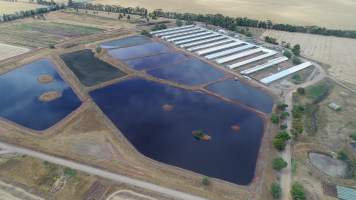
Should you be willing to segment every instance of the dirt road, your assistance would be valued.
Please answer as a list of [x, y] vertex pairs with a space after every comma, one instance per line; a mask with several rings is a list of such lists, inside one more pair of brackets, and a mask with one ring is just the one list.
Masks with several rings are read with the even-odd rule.
[[[286, 168], [281, 171], [281, 177], [280, 182], [282, 191], [281, 200], [289, 200], [290, 198], [290, 190], [292, 179], [291, 158], [291, 143], [289, 140], [288, 142], [285, 149], [282, 153], [281, 156], [288, 164]], [[319, 72], [319, 74], [313, 74], [316, 76], [310, 78], [312, 79], [300, 85], [298, 85], [293, 88], [286, 94], [285, 98], [285, 102], [288, 106], [287, 110], [290, 114], [291, 113], [293, 106], [293, 94], [296, 90], [297, 88], [302, 87], [304, 88], [314, 84], [322, 80], [326, 77], [326, 73], [325, 72], [321, 66], [315, 63], [314, 64], [314, 65], [317, 69]], [[290, 133], [292, 125], [292, 117], [291, 117], [287, 119], [287, 124], [288, 126], [287, 131]]]
[[64, 166], [104, 178], [142, 188], [159, 193], [173, 197], [176, 199], [187, 200], [207, 200], [207, 199], [188, 194], [171, 189], [156, 185], [143, 181], [131, 178], [121, 175], [90, 166], [82, 164], [72, 161], [57, 157], [49, 155], [39, 152], [17, 146], [1, 142], [0, 141], [0, 148], [10, 150], [8, 151], [15, 152], [21, 154], [30, 156], [44, 160], [50, 162]]

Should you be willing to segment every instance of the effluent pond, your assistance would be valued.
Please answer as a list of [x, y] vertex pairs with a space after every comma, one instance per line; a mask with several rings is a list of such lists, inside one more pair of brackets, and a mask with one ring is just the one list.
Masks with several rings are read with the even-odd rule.
[[114, 84], [91, 92], [91, 97], [101, 109], [122, 132], [138, 151], [150, 158], [171, 165], [234, 183], [245, 185], [250, 183], [254, 176], [256, 163], [264, 128], [264, 121], [254, 112], [249, 111], [236, 104], [230, 104], [220, 99], [201, 92], [193, 92], [142, 79], [136, 78]]
[[56, 70], [53, 63], [49, 60], [45, 59], [41, 59], [29, 64], [22, 66], [4, 74], [0, 74], [0, 89], [1, 93], [0, 98], [0, 117], [30, 129], [37, 130], [44, 130], [52, 126], [61, 120], [81, 105], [81, 101], [76, 95], [71, 88], [60, 76]]

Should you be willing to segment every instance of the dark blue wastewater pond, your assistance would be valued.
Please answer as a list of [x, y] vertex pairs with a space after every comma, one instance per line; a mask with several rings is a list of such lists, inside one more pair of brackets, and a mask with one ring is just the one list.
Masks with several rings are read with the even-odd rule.
[[171, 52], [169, 53], [161, 54], [153, 56], [145, 57], [144, 58], [129, 60], [125, 62], [130, 66], [128, 67], [130, 67], [136, 70], [148, 70], [150, 69], [159, 67], [172, 65], [185, 60], [189, 58], [185, 55], [180, 53], [175, 52]]
[[116, 49], [112, 49], [108, 51], [108, 54], [114, 58], [122, 60], [132, 59], [140, 57], [142, 57], [164, 53], [169, 51], [169, 48], [165, 45], [161, 43], [155, 42], [152, 42], [141, 45], [123, 48]]
[[[218, 178], [237, 184], [249, 184], [254, 176], [256, 162], [264, 127], [263, 120], [254, 113], [232, 104], [227, 103], [215, 97], [199, 92], [192, 92], [141, 79], [131, 79], [96, 90], [90, 93], [95, 102], [136, 148], [140, 152], [148, 157], [161, 162], [197, 172], [207, 176]], [[202, 130], [212, 137], [211, 141], [197, 141], [191, 133], [196, 130]], [[234, 125], [240, 126], [240, 130], [232, 129]]]
[[212, 66], [204, 62], [194, 58], [181, 63], [168, 67], [155, 69], [148, 71], [149, 74], [155, 77], [159, 78], [173, 81], [179, 83], [189, 85], [197, 85], [206, 83], [220, 79], [224, 76], [224, 72], [215, 68]]
[[[23, 66], [7, 73], [0, 75], [0, 89], [1, 93], [0, 98], [0, 116], [8, 120], [16, 123], [28, 128], [36, 130], [43, 130], [49, 128], [79, 107], [81, 102], [70, 87], [59, 75], [50, 61], [46, 59], [42, 59]], [[49, 102], [43, 102], [38, 100], [38, 97], [45, 92], [52, 91], [62, 91], [62, 96], [59, 98]], [[46, 84], [38, 82], [38, 77], [42, 75], [50, 75], [54, 78], [52, 82]]]
[[133, 46], [142, 44], [147, 43], [152, 41], [151, 39], [144, 36], [133, 36], [125, 38], [110, 41], [102, 43], [100, 46], [103, 48], [107, 49], [118, 48]]
[[213, 92], [230, 99], [238, 101], [253, 108], [254, 108], [266, 113], [271, 113], [273, 106], [273, 98], [265, 93], [255, 88], [236, 80], [226, 80], [220, 82], [209, 85], [207, 89]]

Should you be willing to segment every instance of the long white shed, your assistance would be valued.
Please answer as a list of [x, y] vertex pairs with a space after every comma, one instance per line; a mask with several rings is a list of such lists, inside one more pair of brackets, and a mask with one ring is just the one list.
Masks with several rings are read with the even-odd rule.
[[[228, 39], [224, 36], [220, 36], [218, 37], [207, 39], [202, 40], [195, 42], [191, 42], [186, 44], [180, 45], [181, 48], [189, 48], [189, 47], [193, 48], [198, 45], [202, 45], [207, 43], [212, 44], [208, 42], [214, 42], [219, 40], [223, 40], [228, 41], [231, 39]], [[188, 50], [190, 49], [186, 49]]]
[[278, 53], [274, 51], [270, 51], [265, 54], [260, 55], [243, 61], [226, 66], [229, 67], [227, 68], [233, 69], [250, 63], [260, 60], [270, 57]]
[[312, 64], [311, 62], [307, 62], [300, 64], [291, 68], [284, 70], [270, 76], [264, 78], [259, 81], [265, 84], [269, 84], [275, 81], [280, 79], [297, 72], [301, 70], [305, 69], [313, 65]]
[[197, 33], [183, 36], [179, 37], [178, 37], [167, 39], [168, 42], [172, 42], [180, 40], [183, 40], [195, 37], [206, 35], [213, 34], [213, 33], [207, 31], [205, 32]]
[[183, 40], [175, 41], [173, 42], [177, 45], [179, 45], [191, 42], [198, 41], [209, 38], [217, 37], [220, 35], [218, 34], [213, 33], [211, 34], [205, 35], [198, 37], [191, 38]]
[[182, 36], [189, 35], [202, 32], [206, 32], [206, 31], [201, 29], [198, 29], [189, 31], [185, 32], [182, 32], [170, 35], [162, 36], [163, 39], [168, 39]]
[[159, 37], [171, 35], [180, 33], [192, 31], [197, 30], [204, 30], [198, 27], [191, 27], [193, 28], [182, 29], [171, 31], [161, 33], [155, 34], [155, 36]]
[[255, 47], [254, 45], [250, 44], [245, 44], [245, 45], [237, 47], [237, 48], [230, 49], [223, 51], [211, 54], [206, 55], [205, 58], [210, 59], [214, 59], [225, 56], [235, 53], [248, 49]]
[[219, 64], [223, 64], [234, 60], [248, 56], [262, 51], [265, 49], [262, 48], [258, 48], [250, 50], [235, 54], [225, 57], [214, 60]]
[[243, 43], [242, 41], [234, 41], [233, 43], [229, 43], [224, 45], [217, 46], [206, 49], [205, 49], [195, 52], [199, 55], [204, 55], [218, 51], [220, 51], [225, 49], [234, 47], [239, 45]]
[[288, 60], [288, 58], [286, 57], [277, 57], [279, 58], [272, 59], [265, 63], [260, 65], [255, 66], [255, 67], [244, 70], [239, 73], [246, 75], [249, 75], [256, 72], [260, 71], [264, 69], [266, 69], [273, 66]]
[[150, 32], [150, 34], [156, 35], [154, 34], [156, 34], [170, 31], [189, 28], [196, 26], [194, 25], [186, 25], [188, 26], [183, 26], [179, 27], [169, 28], [161, 30], [155, 31]]

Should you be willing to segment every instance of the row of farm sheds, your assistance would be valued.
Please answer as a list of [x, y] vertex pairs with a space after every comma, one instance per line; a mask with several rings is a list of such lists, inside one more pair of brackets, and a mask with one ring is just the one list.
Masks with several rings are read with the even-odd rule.
[[226, 35], [223, 31], [214, 31], [195, 25], [189, 25], [150, 32], [151, 34], [176, 45], [177, 47], [182, 48], [204, 58], [215, 62], [230, 69], [239, 71], [243, 76], [256, 79], [265, 84], [269, 84], [312, 66], [312, 62], [307, 62], [291, 67], [286, 56], [281, 56], [279, 52], [260, 46], [243, 41], [237, 38]]

